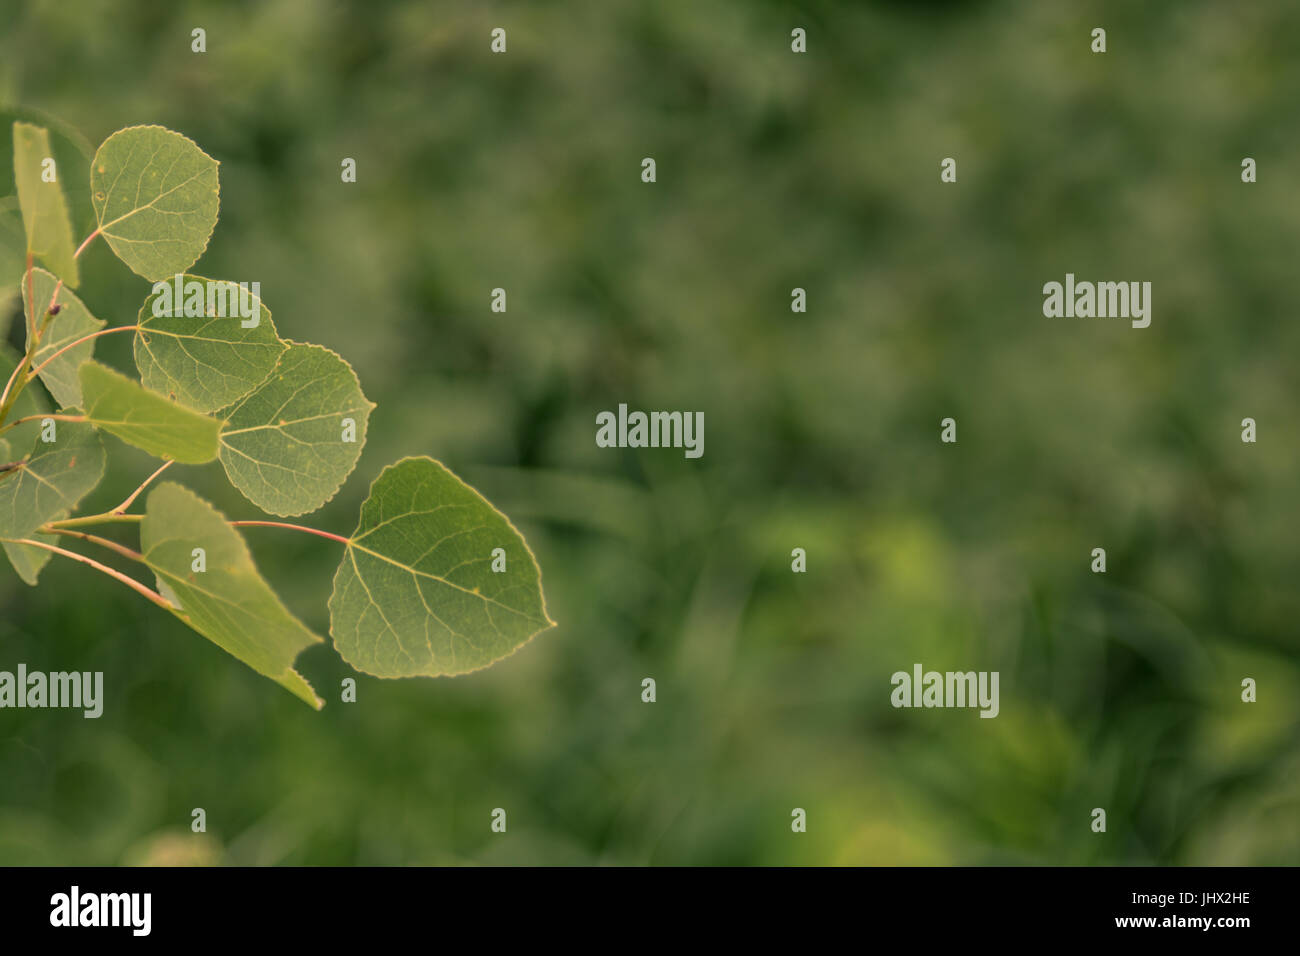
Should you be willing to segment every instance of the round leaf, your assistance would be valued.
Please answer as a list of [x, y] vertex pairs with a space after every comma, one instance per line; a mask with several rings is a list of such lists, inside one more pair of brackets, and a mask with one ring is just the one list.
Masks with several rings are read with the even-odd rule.
[[136, 126], [113, 133], [98, 149], [91, 165], [91, 197], [99, 230], [116, 255], [134, 271], [152, 281], [186, 271], [203, 253], [217, 221], [219, 204], [218, 163], [187, 137], [159, 126]]
[[270, 377], [236, 405], [220, 413], [227, 420], [221, 434], [219, 457], [231, 482], [254, 504], [273, 515], [288, 516], [314, 511], [332, 498], [355, 466], [364, 444], [368, 416], [374, 405], [365, 398], [352, 367], [332, 351], [321, 346], [290, 343]]
[[[276, 334], [269, 309], [252, 293], [241, 291], [239, 285], [182, 274], [182, 291], [189, 282], [200, 283], [206, 294], [203, 315], [186, 315], [185, 301], [176, 302], [172, 280], [166, 280], [167, 290], [152, 293], [141, 308], [134, 345], [134, 357], [144, 385], [196, 410], [206, 412], [221, 408], [241, 398], [267, 378], [285, 347]], [[170, 315], [154, 315], [156, 303], [170, 299]], [[248, 304], [252, 317], [246, 320], [238, 313], [241, 300]], [[213, 298], [212, 314], [208, 314], [207, 297], [210, 290]]]

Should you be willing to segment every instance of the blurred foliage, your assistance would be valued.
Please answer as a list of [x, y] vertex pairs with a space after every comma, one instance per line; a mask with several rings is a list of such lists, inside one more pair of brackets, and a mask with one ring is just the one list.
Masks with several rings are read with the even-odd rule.
[[[108, 701], [97, 722], [70, 711], [0, 711], [0, 862], [803, 864], [1103, 863], [1276, 864], [1300, 862], [1300, 615], [1292, 253], [1300, 228], [1287, 177], [1299, 162], [1297, 4], [1148, 3], [552, 2], [353, 3], [295, 0], [171, 4], [0, 0], [0, 104], [47, 112], [94, 144], [125, 125], [156, 122], [186, 133], [222, 162], [222, 214], [201, 273], [260, 284], [282, 335], [322, 342], [353, 362], [376, 409], [359, 471], [311, 524], [346, 534], [378, 470], [406, 453], [438, 456], [514, 518], [538, 555], [555, 629], [483, 674], [432, 681], [360, 680], [358, 704], [337, 702], [346, 667], [327, 644], [299, 662], [330, 703], [319, 715], [111, 581], [56, 558], [36, 590], [0, 581], [0, 667], [103, 670]], [[246, 529], [258, 563], [303, 620], [323, 634], [337, 549], [315, 538]], [[1065, 274], [1153, 282], [1153, 325], [1138, 332], [1121, 320], [1044, 320], [1041, 285]], [[935, 670], [1000, 670], [1002, 715], [891, 709], [889, 675], [918, 661]], [[595, 414], [618, 406], [705, 411], [705, 455], [595, 448]], [[97, 243], [83, 256], [86, 305], [112, 322], [130, 320], [149, 289]], [[111, 475], [87, 507], [115, 505], [153, 467], [146, 457], [111, 441]], [[232, 517], [257, 517], [212, 464], [182, 476]], [[99, 356], [130, 369], [129, 336], [103, 339]], [[939, 159], [958, 158], [958, 185], [939, 184]], [[206, 808], [208, 837], [188, 834], [191, 808]], [[1089, 30], [1108, 28], [1109, 53], [1089, 53]], [[943, 416], [958, 419], [959, 444], [938, 442]], [[492, 27], [508, 28], [508, 54], [488, 52]], [[1108, 548], [1108, 574], [1089, 573], [1091, 548]], [[808, 29], [808, 55], [789, 53], [792, 27]], [[1259, 680], [1259, 703], [1239, 702], [1241, 677]], [[1241, 157], [1259, 161], [1259, 184], [1240, 183]], [[492, 808], [508, 809], [508, 835], [489, 833]], [[792, 287], [808, 289], [809, 313], [790, 314]], [[808, 549], [808, 574], [789, 573], [794, 546]], [[657, 158], [658, 183], [640, 183], [641, 157]], [[1259, 444], [1240, 443], [1244, 416], [1259, 421]], [[808, 809], [808, 833], [790, 833], [791, 808]], [[340, 183], [341, 158], [357, 159], [358, 183]], [[508, 289], [508, 313], [488, 310], [495, 286]], [[643, 677], [658, 680], [658, 703], [640, 703]], [[1095, 806], [1109, 811], [1105, 836], [1088, 827]], [[207, 54], [189, 51], [195, 26], [207, 29]]]

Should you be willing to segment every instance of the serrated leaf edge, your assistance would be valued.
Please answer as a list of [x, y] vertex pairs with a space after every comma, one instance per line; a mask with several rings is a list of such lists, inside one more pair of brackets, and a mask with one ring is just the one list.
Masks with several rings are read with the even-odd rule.
[[[480, 499], [491, 510], [501, 517], [507, 525], [519, 538], [538, 573], [538, 586], [542, 616], [546, 624], [505, 654], [478, 667], [452, 674], [376, 675], [360, 668], [340, 649], [334, 632], [333, 601], [337, 591], [338, 577], [343, 567], [342, 559], [331, 583], [331, 594], [326, 606], [330, 613], [330, 639], [341, 659], [359, 673], [381, 680], [399, 680], [441, 678], [455, 678], [479, 672], [502, 662], [530, 644], [536, 637], [559, 626], [550, 616], [547, 607], [545, 589], [542, 585], [542, 569], [526, 538], [506, 515], [481, 493], [440, 460], [426, 455], [404, 457], [386, 466], [372, 482], [362, 505], [373, 495], [375, 486], [387, 472], [409, 461], [429, 461], [443, 468]], [[349, 537], [349, 542], [345, 547], [345, 558], [352, 545], [351, 541], [360, 525], [361, 516], [359, 512], [357, 527]]]
[[[217, 178], [216, 189], [217, 207], [213, 225], [204, 240], [203, 245], [194, 259], [181, 271], [186, 272], [196, 264], [205, 254], [220, 218], [221, 208], [221, 183], [220, 168], [221, 162], [209, 154], [192, 139], [179, 131], [157, 124], [139, 124], [119, 129], [109, 135], [96, 149], [90, 161], [90, 171], [93, 178], [97, 158], [100, 152], [114, 137], [133, 130], [156, 129], [179, 136], [192, 145], [205, 157], [213, 161], [217, 167]], [[93, 182], [92, 178], [90, 194], [91, 207], [95, 220], [97, 233], [103, 235], [107, 245], [108, 236], [102, 230], [128, 217], [121, 217], [106, 224], [100, 222], [99, 211], [95, 208]], [[140, 275], [150, 282], [159, 281], [166, 276], [154, 277], [144, 276], [129, 265], [114, 250], [114, 255], [135, 274]]]

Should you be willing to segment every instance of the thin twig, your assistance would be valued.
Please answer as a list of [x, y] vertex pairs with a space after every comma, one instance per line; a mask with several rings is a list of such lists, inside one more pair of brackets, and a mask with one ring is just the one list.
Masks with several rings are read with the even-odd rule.
[[140, 522], [144, 516], [139, 514], [129, 515], [119, 515], [111, 513], [104, 513], [95, 515], [64, 519], [48, 522], [48, 528], [57, 529], [111, 523]]
[[42, 421], [47, 420], [74, 422], [84, 422], [88, 420], [85, 415], [70, 415], [55, 413], [43, 413], [16, 419], [0, 428], [0, 435], [22, 424], [33, 421]]
[[45, 318], [39, 331], [36, 341], [37, 347], [44, 334], [52, 317], [52, 311], [57, 301], [59, 293], [63, 287], [63, 279], [59, 278], [56, 284], [52, 295], [50, 301], [44, 314]]
[[54, 553], [88, 565], [118, 580], [135, 590], [153, 603], [167, 610], [173, 610], [172, 605], [160, 595], [134, 579], [89, 557], [47, 543], [29, 539], [16, 539], [17, 543], [50, 551]]
[[93, 232], [86, 237], [74, 253], [74, 259], [78, 258], [86, 248], [96, 237], [100, 235], [100, 229], [96, 228]]
[[18, 363], [9, 378], [2, 393], [0, 393], [0, 406], [4, 405], [9, 396], [11, 388], [19, 375], [24, 369], [27, 364], [27, 358]]
[[28, 289], [29, 323], [29, 341], [35, 342], [36, 337], [35, 309], [34, 292], [34, 260], [32, 251], [28, 251], [26, 255], [26, 281]]
[[140, 329], [138, 323], [137, 325], [123, 326], [99, 330], [81, 337], [65, 345], [46, 358], [43, 362], [32, 371], [29, 380], [36, 377], [53, 360], [70, 349], [85, 342], [100, 336], [122, 331], [132, 331]]
[[52, 527], [47, 525], [38, 529], [43, 533], [58, 534], [77, 537], [115, 552], [132, 560], [143, 563], [145, 559], [141, 553], [109, 539], [94, 535], [70, 529]]
[[172, 460], [167, 461], [152, 474], [130, 495], [119, 505], [111, 511], [111, 514], [118, 515], [124, 514], [129, 507], [153, 480], [174, 463]]

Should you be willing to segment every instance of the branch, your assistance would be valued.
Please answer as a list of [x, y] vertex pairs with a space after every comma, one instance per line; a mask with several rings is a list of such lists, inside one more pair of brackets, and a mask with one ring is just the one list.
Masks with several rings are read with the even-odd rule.
[[28, 324], [28, 345], [26, 353], [11, 374], [0, 396], [0, 424], [4, 421], [14, 401], [29, 379], [26, 373], [30, 369], [35, 343], [33, 256], [30, 250], [26, 256], [26, 280], [29, 292], [27, 297], [30, 308], [30, 318], [28, 309], [24, 309], [24, 317]]
[[7, 411], [8, 401], [11, 389], [19, 375], [28, 367], [28, 360], [25, 356], [23, 361], [19, 362], [16, 366], [4, 388], [3, 393], [0, 393], [0, 421], [3, 421], [3, 413]]
[[105, 513], [85, 517], [71, 518], [48, 522], [46, 527], [52, 530], [98, 524], [130, 522], [138, 522], [143, 519], [143, 515], [133, 515]]
[[174, 463], [172, 460], [167, 461], [152, 474], [124, 501], [109, 513], [119, 516], [123, 515], [127, 509], [154, 479]]
[[27, 422], [36, 421], [42, 421], [48, 419], [56, 421], [79, 422], [84, 422], [88, 420], [86, 415], [72, 415], [57, 413], [41, 413], [17, 419], [0, 428], [0, 434]]
[[37, 529], [43, 533], [58, 534], [77, 537], [115, 552], [123, 556], [143, 564], [145, 560], [141, 553], [129, 548], [114, 541], [94, 535], [69, 529], [52, 527], [47, 525]]
[[[64, 280], [59, 277], [49, 303], [45, 311], [46, 321], [38, 331], [35, 340], [37, 347], [52, 315], [52, 311], [56, 305], [59, 293], [63, 288]], [[84, 240], [74, 253], [73, 259], [78, 258], [88, 245], [101, 233], [98, 227]]]
[[175, 610], [171, 604], [159, 594], [132, 578], [89, 557], [46, 543], [30, 539], [16, 539], [17, 543], [50, 551], [54, 553], [88, 565], [127, 585], [155, 604], [169, 611]]
[[59, 532], [69, 527], [121, 522], [134, 522], [142, 520], [143, 516], [125, 514], [126, 510], [154, 479], [175, 462], [168, 460], [153, 473], [119, 505], [107, 512], [99, 514], [51, 522], [42, 529], [51, 532]]
[[59, 293], [63, 287], [63, 279], [59, 278], [56, 284], [49, 303], [44, 313], [42, 324], [38, 330], [36, 341], [37, 348], [54, 316], [54, 310]]
[[[0, 396], [0, 422], [4, 421], [14, 400], [28, 382], [38, 374], [39, 370], [26, 374], [30, 368], [44, 328], [37, 329], [34, 297], [33, 254], [29, 251], [26, 257], [26, 281], [28, 289], [28, 309], [24, 313], [29, 325], [29, 345], [25, 356], [12, 373]], [[74, 261], [101, 231], [97, 227], [81, 244], [74, 253]], [[63, 285], [63, 280], [59, 279], [46, 312], [48, 318]], [[87, 339], [80, 339], [55, 353], [41, 365], [41, 369], [63, 351]], [[118, 331], [114, 329], [105, 331]]]

